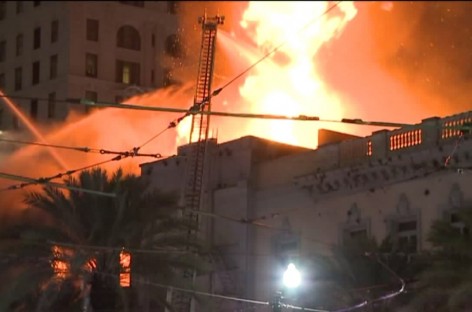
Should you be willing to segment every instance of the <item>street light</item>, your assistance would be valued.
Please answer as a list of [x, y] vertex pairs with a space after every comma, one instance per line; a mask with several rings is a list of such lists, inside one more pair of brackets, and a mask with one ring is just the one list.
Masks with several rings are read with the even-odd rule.
[[293, 263], [290, 263], [284, 273], [283, 278], [283, 283], [285, 287], [290, 288], [296, 288], [300, 285], [301, 281], [301, 275], [300, 273]]
[[[301, 283], [301, 274], [293, 263], [289, 263], [284, 273], [282, 281], [284, 286], [289, 289], [293, 289], [298, 287]], [[282, 312], [282, 307], [283, 291], [277, 291], [274, 297], [274, 300], [272, 306], [272, 312]]]

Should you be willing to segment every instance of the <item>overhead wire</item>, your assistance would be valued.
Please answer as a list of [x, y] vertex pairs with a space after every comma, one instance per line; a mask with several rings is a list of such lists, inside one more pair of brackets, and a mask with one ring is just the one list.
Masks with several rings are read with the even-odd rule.
[[[55, 186], [64, 188], [65, 187], [61, 184], [51, 182], [52, 180], [64, 177], [65, 176], [69, 176], [75, 173], [82, 171], [105, 164], [114, 161], [118, 161], [129, 156], [118, 155], [108, 160], [103, 161], [89, 165], [79, 168], [56, 174], [52, 176], [39, 178], [33, 179], [35, 178], [25, 178], [27, 177], [20, 178], [17, 176], [10, 174], [4, 174], [0, 175], [0, 177], [7, 179], [26, 181], [23, 183], [9, 186], [0, 190], [0, 192], [15, 190], [21, 189], [27, 186], [41, 184], [48, 184], [52, 186]], [[79, 187], [72, 187], [71, 185], [70, 189], [72, 190]]]
[[[45, 184], [50, 185], [54, 187], [67, 189], [101, 196], [112, 197], [116, 197], [116, 194], [112, 193], [103, 192], [89, 189], [82, 188], [70, 185], [57, 183], [46, 180], [40, 180], [11, 174], [0, 172], [0, 178], [3, 178], [12, 180], [25, 181], [24, 185], [39, 184]], [[2, 191], [7, 190], [6, 188]]]

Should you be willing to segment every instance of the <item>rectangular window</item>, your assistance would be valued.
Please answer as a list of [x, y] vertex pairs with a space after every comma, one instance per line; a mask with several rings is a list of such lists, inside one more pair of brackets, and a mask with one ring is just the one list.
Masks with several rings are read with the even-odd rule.
[[6, 41], [0, 41], [0, 62], [4, 62], [6, 58]]
[[96, 54], [92, 54], [88, 53], [86, 55], [86, 66], [85, 75], [89, 77], [97, 77], [98, 67], [98, 58]]
[[178, 8], [178, 1], [167, 1], [167, 9], [168, 13], [173, 14], [177, 14]]
[[56, 94], [53, 92], [48, 94], [48, 111], [47, 115], [49, 119], [51, 119], [55, 118], [56, 104]]
[[23, 12], [23, 1], [16, 1], [16, 14], [19, 14]]
[[5, 75], [4, 73], [0, 73], [0, 89], [2, 89], [2, 91], [5, 87], [6, 82], [5, 81]]
[[[97, 101], [98, 97], [98, 96], [97, 92], [93, 91], [85, 91], [85, 99], [95, 102]], [[88, 105], [84, 105], [84, 107], [85, 113], [89, 113], [93, 108], [93, 107]]]
[[97, 20], [91, 19], [87, 19], [86, 26], [86, 39], [90, 41], [98, 41], [99, 37], [99, 21]]
[[6, 14], [6, 5], [7, 1], [0, 1], [0, 20], [3, 20], [5, 18]]
[[15, 80], [14, 90], [17, 91], [22, 89], [22, 68], [20, 67], [16, 68], [15, 69], [15, 74], [14, 76]]
[[34, 120], [36, 120], [38, 116], [38, 100], [36, 99], [32, 99], [30, 105], [30, 117]]
[[58, 39], [58, 20], [55, 20], [51, 22], [51, 43], [53, 43], [57, 41]]
[[129, 84], [134, 84], [139, 85], [140, 83], [140, 65], [139, 63], [129, 62], [118, 60], [116, 62], [116, 82], [120, 83]]
[[55, 79], [57, 76], [58, 58], [58, 56], [56, 55], [52, 55], [50, 58], [50, 79]]
[[38, 27], [34, 29], [33, 44], [33, 49], [37, 49], [40, 48], [41, 44], [41, 29], [42, 28]]
[[40, 79], [40, 63], [41, 62], [37, 61], [33, 63], [32, 70], [32, 84], [35, 85], [39, 83]]
[[140, 7], [144, 7], [144, 1], [119, 1], [120, 3], [133, 6]]
[[16, 38], [16, 56], [18, 56], [22, 55], [23, 51], [23, 36], [22, 34], [18, 34]]

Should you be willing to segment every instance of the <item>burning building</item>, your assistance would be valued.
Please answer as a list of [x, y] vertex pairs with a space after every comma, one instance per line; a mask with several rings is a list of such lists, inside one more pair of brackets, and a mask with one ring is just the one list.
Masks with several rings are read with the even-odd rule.
[[[331, 253], [330, 246], [347, 245], [364, 238], [373, 238], [380, 242], [388, 236], [397, 250], [410, 256], [432, 247], [426, 240], [432, 221], [444, 218], [460, 229], [462, 224], [456, 216], [460, 210], [469, 207], [472, 202], [472, 194], [470, 189], [472, 160], [470, 123], [472, 119], [472, 111], [443, 118], [429, 118], [416, 125], [390, 131], [382, 130], [365, 137], [339, 140], [339, 134], [333, 135], [335, 142], [324, 141], [324, 145], [314, 150], [282, 144], [251, 136], [219, 144], [213, 139], [208, 142], [205, 183], [202, 189], [201, 222], [203, 235], [220, 251], [223, 258], [210, 276], [201, 276], [202, 281], [209, 278], [204, 291], [242, 298], [267, 301], [277, 289], [280, 278], [277, 274], [288, 259], [301, 259], [315, 253]], [[176, 156], [163, 160], [141, 164], [142, 176], [161, 189], [183, 193], [190, 171], [194, 170], [191, 163], [191, 145], [180, 146]], [[304, 284], [302, 297], [311, 298], [315, 292], [316, 283], [312, 280]], [[214, 311], [233, 311], [234, 305], [228, 301]], [[253, 311], [265, 311], [266, 307], [256, 305]], [[315, 272], [304, 272], [309, 275]]]

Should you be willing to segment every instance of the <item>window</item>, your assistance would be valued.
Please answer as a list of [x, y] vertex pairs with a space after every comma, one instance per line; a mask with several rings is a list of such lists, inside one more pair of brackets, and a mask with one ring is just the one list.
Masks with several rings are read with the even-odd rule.
[[0, 89], [4, 89], [5, 87], [5, 75], [4, 73], [0, 73]]
[[120, 83], [129, 84], [134, 84], [139, 85], [140, 83], [140, 64], [138, 63], [129, 62], [118, 60], [117, 59], [116, 66], [116, 81]]
[[3, 20], [5, 18], [6, 14], [6, 1], [0, 1], [0, 20]]
[[0, 62], [4, 62], [6, 58], [6, 41], [0, 41]]
[[398, 252], [408, 253], [406, 254], [416, 253], [418, 249], [418, 223], [416, 218], [406, 218], [391, 220], [391, 232], [393, 240], [394, 245], [394, 249]]
[[118, 31], [117, 36], [117, 47], [119, 47], [134, 50], [140, 50], [140, 37], [139, 33], [134, 27], [127, 25], [121, 27]]
[[56, 94], [53, 92], [48, 94], [48, 110], [47, 114], [48, 118], [52, 119], [55, 118], [56, 104]]
[[165, 52], [170, 56], [177, 58], [183, 57], [183, 50], [180, 41], [179, 37], [175, 34], [168, 36], [165, 43]]
[[98, 67], [98, 58], [96, 54], [92, 54], [88, 53], [86, 55], [86, 66], [85, 75], [89, 77], [97, 77]]
[[119, 278], [121, 287], [130, 287], [131, 285], [131, 254], [128, 252], [124, 250], [120, 252], [120, 276]]
[[41, 62], [37, 61], [33, 63], [32, 72], [32, 84], [35, 85], [39, 83], [40, 79], [40, 63]]
[[23, 12], [23, 1], [16, 1], [16, 14], [19, 14]]
[[123, 4], [128, 5], [139, 7], [144, 7], [144, 1], [118, 1]]
[[34, 34], [33, 49], [36, 49], [40, 48], [41, 44], [41, 29], [42, 28], [38, 27], [34, 29]]
[[23, 51], [23, 36], [22, 34], [18, 34], [16, 38], [16, 56], [18, 56], [22, 55]]
[[173, 84], [172, 76], [171, 71], [170, 69], [164, 69], [163, 72], [163, 86], [166, 87], [167, 87]]
[[36, 99], [32, 99], [30, 105], [30, 115], [33, 120], [36, 120], [38, 116], [38, 100]]
[[86, 39], [90, 41], [98, 41], [99, 37], [99, 21], [97, 20], [91, 19], [87, 19], [86, 26]]
[[51, 43], [53, 43], [57, 41], [58, 39], [58, 20], [55, 20], [51, 22]]
[[[93, 91], [85, 91], [85, 99], [95, 102], [97, 102], [98, 96], [97, 92]], [[84, 105], [84, 107], [85, 113], [89, 113], [92, 109], [93, 107], [89, 105]]]
[[167, 1], [167, 9], [168, 13], [173, 14], [177, 14], [178, 8], [178, 2], [176, 1]]
[[22, 68], [20, 67], [16, 68], [15, 69], [15, 76], [14, 74], [15, 81], [14, 90], [17, 91], [22, 89]]
[[55, 79], [57, 76], [58, 56], [56, 55], [52, 55], [50, 58], [50, 79]]

